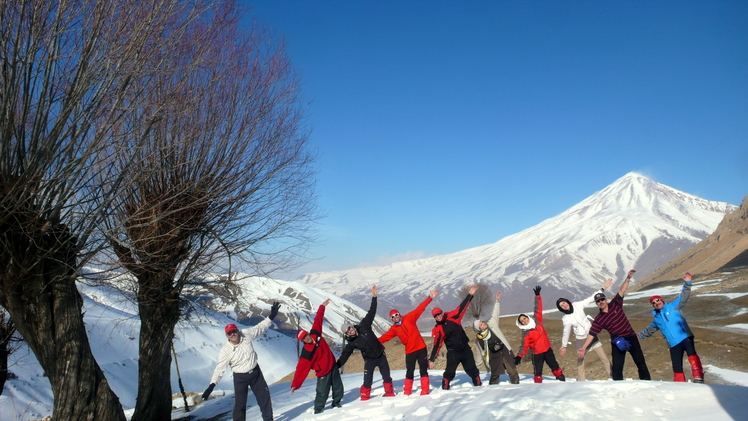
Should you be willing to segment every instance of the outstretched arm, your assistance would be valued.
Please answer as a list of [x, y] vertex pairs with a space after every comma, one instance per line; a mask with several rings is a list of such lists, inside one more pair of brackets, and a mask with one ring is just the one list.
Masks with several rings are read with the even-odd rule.
[[679, 310], [683, 307], [689, 298], [691, 290], [692, 282], [691, 283], [692, 278], [690, 273], [686, 272], [685, 276], [682, 278], [685, 281], [681, 292], [673, 303], [676, 309]]
[[619, 289], [618, 293], [622, 298], [629, 286], [629, 283], [631, 279], [636, 271], [632, 269], [628, 272], [627, 276]]
[[371, 305], [369, 310], [364, 318], [361, 323], [361, 325], [366, 325], [370, 326], [373, 322], [376, 315], [377, 307], [377, 290], [375, 285], [372, 289], [372, 296]]

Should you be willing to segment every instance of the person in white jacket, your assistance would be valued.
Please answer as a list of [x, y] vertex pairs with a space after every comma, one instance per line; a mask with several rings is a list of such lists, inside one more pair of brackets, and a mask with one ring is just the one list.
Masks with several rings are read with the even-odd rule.
[[485, 365], [490, 368], [491, 374], [489, 381], [489, 385], [498, 384], [500, 376], [506, 371], [509, 377], [511, 384], [519, 384], [519, 376], [514, 361], [514, 355], [507, 339], [499, 327], [500, 307], [500, 298], [502, 293], [498, 291], [495, 297], [495, 303], [491, 318], [487, 321], [475, 320], [473, 327], [477, 337], [476, 340], [479, 346]]
[[246, 421], [246, 406], [249, 387], [254, 394], [264, 421], [273, 421], [272, 405], [269, 391], [266, 381], [258, 363], [258, 358], [253, 345], [253, 340], [261, 335], [272, 325], [272, 321], [278, 313], [280, 303], [274, 302], [268, 317], [253, 327], [239, 330], [234, 323], [226, 325], [225, 331], [228, 341], [219, 352], [217, 365], [213, 373], [209, 387], [204, 392], [202, 397], [205, 401], [210, 395], [215, 385], [219, 382], [228, 366], [232, 368], [235, 394], [235, 403], [232, 416], [234, 421]]
[[[577, 349], [581, 348], [587, 338], [591, 325], [592, 318], [584, 312], [584, 308], [594, 301], [594, 294], [583, 300], [572, 303], [567, 298], [559, 298], [556, 303], [557, 307], [564, 315], [562, 318], [563, 328], [562, 345], [559, 351], [561, 357], [565, 355], [568, 342], [571, 331], [573, 330], [575, 335]], [[594, 350], [600, 359], [608, 375], [611, 376], [611, 365], [597, 337], [595, 339], [588, 350]], [[584, 363], [585, 357], [579, 358], [577, 360], [578, 377], [577, 381], [585, 381], [585, 367]], [[603, 292], [612, 285], [612, 279], [608, 279], [601, 290]]]

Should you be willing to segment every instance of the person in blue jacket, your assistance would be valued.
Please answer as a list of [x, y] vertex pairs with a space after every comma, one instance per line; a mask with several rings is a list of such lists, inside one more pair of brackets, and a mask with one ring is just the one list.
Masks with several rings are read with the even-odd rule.
[[651, 296], [650, 301], [654, 309], [652, 313], [654, 317], [653, 322], [638, 335], [643, 339], [651, 336], [659, 330], [665, 338], [670, 350], [675, 382], [686, 382], [685, 375], [683, 371], [683, 351], [688, 355], [688, 360], [691, 366], [694, 383], [704, 383], [703, 370], [700, 359], [696, 352], [694, 342], [694, 336], [687, 323], [681, 311], [689, 297], [692, 284], [692, 275], [687, 272], [683, 278], [685, 282], [681, 292], [675, 300], [666, 304], [660, 295]]

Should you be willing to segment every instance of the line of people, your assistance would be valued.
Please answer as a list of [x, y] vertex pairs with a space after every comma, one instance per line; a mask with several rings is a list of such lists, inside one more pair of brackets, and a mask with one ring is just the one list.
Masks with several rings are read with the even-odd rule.
[[[430, 312], [436, 323], [432, 331], [433, 344], [430, 356], [416, 322], [440, 291], [434, 290], [412, 311], [404, 315], [392, 308], [389, 315], [393, 325], [379, 338], [371, 328], [377, 311], [377, 287], [372, 287], [371, 305], [365, 317], [358, 324], [346, 323], [341, 328], [347, 342], [337, 361], [322, 334], [325, 311], [329, 298], [319, 306], [310, 331], [299, 329], [297, 339], [303, 343], [291, 388], [291, 393], [300, 388], [310, 371], [314, 370], [317, 379], [314, 413], [321, 413], [332, 391], [332, 407], [340, 407], [344, 391], [340, 371], [356, 349], [360, 350], [364, 363], [363, 383], [359, 390], [361, 400], [370, 400], [374, 371], [378, 368], [382, 379], [385, 397], [396, 396], [384, 344], [397, 336], [405, 347], [406, 374], [403, 389], [403, 395], [412, 395], [416, 363], [419, 367], [421, 396], [430, 392], [429, 370], [433, 368], [443, 346], [446, 350], [446, 367], [442, 376], [441, 388], [448, 391], [460, 365], [476, 387], [483, 384], [462, 320], [478, 288], [474, 284], [456, 309], [446, 312], [437, 306]], [[651, 380], [639, 340], [661, 331], [670, 349], [675, 381], [685, 381], [682, 360], [684, 351], [691, 365], [694, 383], [703, 383], [703, 370], [694, 345], [694, 336], [680, 311], [689, 297], [692, 281], [691, 273], [685, 273], [683, 289], [677, 299], [668, 304], [658, 295], [651, 297], [653, 322], [640, 333], [634, 331], [623, 309], [623, 299], [635, 270], [630, 270], [614, 298], [608, 301], [604, 291], [612, 286], [612, 279], [608, 279], [600, 290], [590, 297], [573, 303], [565, 298], [559, 298], [555, 304], [562, 314], [563, 332], [559, 354], [564, 357], [570, 334], [573, 330], [576, 340], [578, 381], [585, 381], [584, 361], [588, 351], [594, 350], [612, 380], [622, 380], [625, 355], [629, 353], [637, 366], [640, 380]], [[543, 322], [543, 308], [540, 285], [533, 289], [535, 308], [532, 316], [523, 313], [517, 317], [516, 325], [522, 332], [521, 345], [516, 356], [499, 326], [501, 292], [497, 292], [491, 317], [487, 321], [477, 320], [473, 323], [477, 347], [483, 362], [490, 372], [489, 385], [499, 384], [500, 375], [507, 373], [511, 384], [519, 384], [517, 366], [531, 350], [535, 383], [542, 382], [543, 366], [547, 364], [558, 381], [565, 381], [565, 376], [555, 356]], [[264, 420], [273, 420], [271, 400], [267, 385], [258, 364], [252, 340], [268, 330], [281, 304], [274, 302], [268, 317], [254, 327], [240, 331], [233, 323], [224, 327], [228, 342], [220, 351], [217, 365], [209, 386], [202, 395], [206, 400], [229, 365], [234, 375], [235, 399], [233, 420], [245, 420], [248, 388], [255, 394]], [[610, 333], [612, 363], [607, 359], [598, 336], [603, 329]], [[583, 308], [594, 301], [600, 312], [593, 318], [587, 315]]]

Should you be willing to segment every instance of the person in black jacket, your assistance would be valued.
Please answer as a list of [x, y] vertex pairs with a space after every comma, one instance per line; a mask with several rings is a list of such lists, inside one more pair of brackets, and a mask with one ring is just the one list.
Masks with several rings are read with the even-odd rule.
[[481, 386], [480, 372], [477, 368], [469, 340], [461, 324], [464, 315], [477, 289], [477, 285], [472, 285], [466, 297], [456, 309], [450, 312], [444, 312], [438, 307], [432, 309], [432, 315], [435, 320], [436, 324], [432, 331], [433, 343], [432, 351], [429, 361], [429, 368], [433, 370], [434, 362], [443, 344], [447, 350], [447, 361], [442, 380], [442, 389], [449, 390], [451, 382], [455, 376], [458, 365], [462, 364], [463, 368], [475, 386]]
[[376, 334], [372, 330], [372, 324], [376, 314], [377, 304], [377, 288], [373, 285], [371, 306], [366, 316], [357, 326], [349, 323], [344, 323], [342, 330], [348, 342], [336, 363], [338, 367], [343, 367], [355, 349], [360, 349], [364, 362], [364, 382], [360, 389], [360, 397], [361, 401], [370, 399], [374, 368], [378, 367], [384, 383], [385, 397], [395, 396], [390, 370], [384, 347], [379, 341]]

